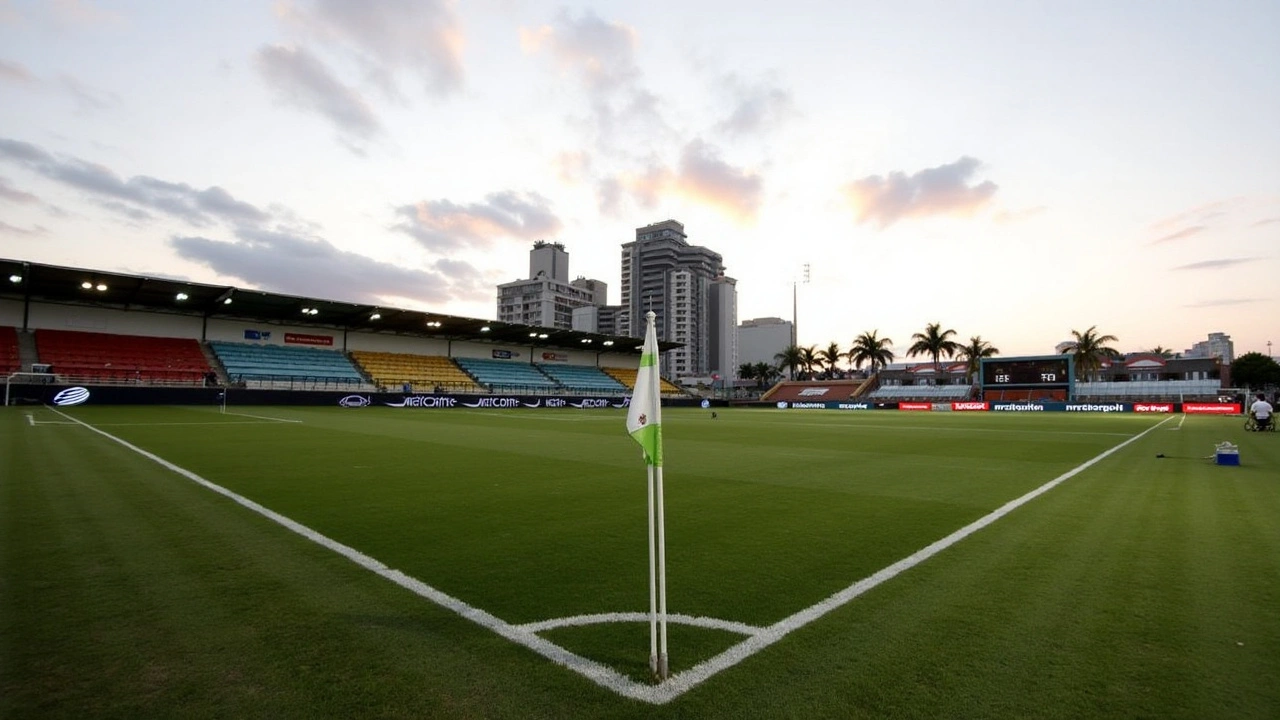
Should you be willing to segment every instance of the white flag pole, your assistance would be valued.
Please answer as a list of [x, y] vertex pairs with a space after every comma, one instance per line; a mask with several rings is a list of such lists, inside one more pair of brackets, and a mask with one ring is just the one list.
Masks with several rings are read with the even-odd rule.
[[656, 490], [657, 520], [658, 571], [659, 597], [659, 617], [660, 635], [658, 673], [660, 679], [665, 680], [669, 674], [667, 635], [667, 608], [665, 562], [665, 546], [663, 484], [662, 467], [658, 465], [654, 470]]
[[654, 467], [646, 464], [648, 479], [648, 514], [649, 568], [649, 593], [650, 645], [650, 670], [656, 677], [659, 671], [658, 652], [656, 572], [655, 507], [655, 488]]

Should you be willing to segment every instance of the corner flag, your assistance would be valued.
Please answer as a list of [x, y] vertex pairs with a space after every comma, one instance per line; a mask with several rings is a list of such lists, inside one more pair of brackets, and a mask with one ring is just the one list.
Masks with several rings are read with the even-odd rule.
[[648, 485], [649, 527], [650, 669], [660, 682], [669, 676], [669, 664], [667, 646], [667, 621], [664, 520], [663, 515], [662, 450], [660, 382], [654, 312], [650, 311], [646, 314], [647, 328], [634, 391], [627, 413], [627, 431], [642, 446], [647, 467]]
[[627, 431], [643, 448], [646, 461], [649, 465], [662, 467], [662, 455], [660, 388], [661, 380], [658, 368], [658, 349], [654, 324], [655, 313], [649, 312], [647, 316], [648, 323], [634, 390], [627, 417]]

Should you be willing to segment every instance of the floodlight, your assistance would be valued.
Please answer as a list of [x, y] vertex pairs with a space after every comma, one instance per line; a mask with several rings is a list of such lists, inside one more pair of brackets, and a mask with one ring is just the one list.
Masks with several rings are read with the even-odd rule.
[[81, 283], [81, 289], [89, 290], [93, 288], [93, 283], [86, 281]]
[[176, 294], [176, 301], [184, 301], [190, 298], [185, 292], [180, 292]]
[[491, 328], [488, 326], [484, 326], [480, 328], [480, 332], [490, 332]]
[[107, 289], [107, 285], [102, 283], [100, 283], [96, 285], [96, 290], [100, 291], [100, 292], [108, 290]]
[[603, 341], [602, 345], [607, 346], [611, 346], [615, 343], [611, 340], [606, 340], [604, 341]]
[[20, 283], [23, 279], [21, 275], [15, 274], [9, 276], [10, 282], [15, 283]]

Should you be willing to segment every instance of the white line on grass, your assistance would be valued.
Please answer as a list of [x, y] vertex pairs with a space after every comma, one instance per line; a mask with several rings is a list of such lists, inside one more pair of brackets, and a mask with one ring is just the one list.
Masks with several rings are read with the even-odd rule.
[[[607, 615], [566, 618], [514, 625], [389, 567], [379, 561], [143, 449], [53, 408], [48, 409], [137, 453], [182, 476], [221, 495], [403, 587], [561, 665], [622, 696], [654, 704], [666, 704], [720, 672], [731, 667], [883, 583], [912, 568], [998, 520], [1158, 428], [1173, 417], [1167, 418], [941, 539], [826, 598], [763, 629], [729, 621], [701, 619], [725, 629], [749, 635], [747, 639], [723, 652], [654, 686], [638, 683], [610, 668], [573, 653], [535, 635], [532, 628], [545, 629], [567, 625], [587, 624]], [[642, 613], [615, 613], [620, 622], [649, 617]]]
[[222, 414], [271, 421], [289, 423], [302, 423], [302, 420], [292, 419], [288, 419], [254, 415], [243, 413], [227, 412]]
[[[599, 624], [632, 622], [633, 623], [648, 622], [650, 618], [649, 613], [639, 612], [624, 612], [622, 613], [604, 613], [558, 618], [519, 625], [520, 629], [534, 633], [565, 627], [575, 627]], [[744, 635], [753, 636], [761, 632], [764, 628], [744, 623], [707, 617], [700, 617], [668, 613], [667, 618], [670, 623], [713, 629], [719, 629]]]

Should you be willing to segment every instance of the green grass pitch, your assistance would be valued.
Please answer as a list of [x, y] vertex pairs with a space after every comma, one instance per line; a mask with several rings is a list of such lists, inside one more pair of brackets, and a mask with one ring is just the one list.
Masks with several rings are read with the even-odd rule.
[[[1239, 417], [724, 410], [664, 410], [669, 610], [682, 616], [778, 630], [776, 641], [726, 662], [688, 687], [647, 701], [616, 692], [399, 585], [79, 423], [88, 424], [388, 566], [513, 627], [604, 613], [643, 613], [648, 607], [645, 468], [619, 411], [281, 408], [81, 407], [60, 411], [36, 407], [0, 408], [0, 717], [882, 718], [1275, 718], [1280, 705], [1280, 434], [1245, 434]], [[605, 622], [539, 629], [537, 637], [649, 690], [646, 622]], [[805, 624], [786, 620], [1139, 435], [1136, 439], [952, 546]], [[671, 624], [671, 670], [687, 678], [745, 640], [731, 626]], [[1240, 444], [1241, 467], [1219, 467], [1208, 458], [1223, 439]]]

